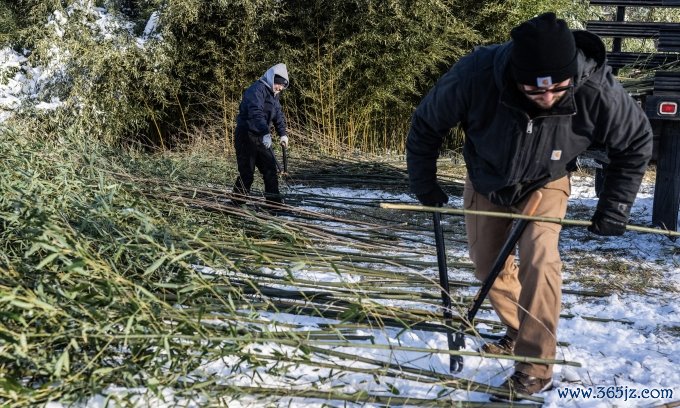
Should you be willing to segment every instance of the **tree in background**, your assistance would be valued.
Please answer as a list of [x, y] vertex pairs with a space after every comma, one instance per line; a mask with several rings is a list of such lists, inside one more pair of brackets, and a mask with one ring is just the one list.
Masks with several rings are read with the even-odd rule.
[[[79, 118], [76, 122], [89, 136], [111, 143], [130, 141], [164, 147], [201, 133], [223, 141], [225, 151], [230, 149], [237, 104], [245, 87], [275, 62], [286, 62], [291, 75], [291, 88], [285, 98], [293, 136], [331, 154], [347, 148], [378, 152], [389, 150], [401, 153], [412, 110], [439, 76], [475, 45], [507, 40], [510, 29], [519, 22], [550, 8], [570, 21], [580, 21], [588, 9], [586, 1], [556, 0], [503, 1], [455, 0], [341, 0], [330, 2], [318, 0], [279, 1], [249, 0], [99, 0], [95, 2], [76, 0], [0, 0], [0, 17], [13, 23], [17, 28], [6, 41], [32, 50], [35, 62], [53, 57], [56, 48], [64, 58], [66, 83], [59, 86], [59, 96], [67, 101], [61, 118]], [[102, 33], [100, 24], [93, 24], [92, 2], [118, 24], [110, 24], [111, 33]], [[157, 17], [158, 24], [150, 33], [147, 23]]]
[[388, 2], [368, 0], [325, 2], [317, 0], [290, 2], [287, 8], [287, 15], [279, 29], [291, 70], [292, 91], [296, 99], [294, 115], [307, 135], [322, 134], [323, 146], [333, 150], [342, 145], [363, 150], [400, 149], [411, 111], [424, 91], [439, 72], [469, 50], [473, 44], [481, 39], [470, 27], [469, 23], [450, 12], [453, 1], [419, 0], [405, 0]]

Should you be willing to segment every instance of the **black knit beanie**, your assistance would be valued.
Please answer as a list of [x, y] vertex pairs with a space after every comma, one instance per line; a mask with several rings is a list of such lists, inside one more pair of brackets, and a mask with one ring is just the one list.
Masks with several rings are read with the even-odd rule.
[[274, 78], [274, 83], [277, 84], [281, 84], [285, 86], [287, 86], [288, 82], [284, 77], [277, 75], [275, 75]]
[[522, 84], [544, 87], [561, 82], [577, 74], [577, 52], [574, 38], [565, 21], [561, 19], [557, 19], [554, 13], [548, 12], [531, 19], [514, 28], [511, 32], [513, 42], [510, 60], [511, 69], [515, 79]]

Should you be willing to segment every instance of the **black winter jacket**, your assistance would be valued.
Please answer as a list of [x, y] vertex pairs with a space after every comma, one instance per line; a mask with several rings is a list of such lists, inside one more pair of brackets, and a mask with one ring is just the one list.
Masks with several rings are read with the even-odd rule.
[[248, 132], [258, 138], [270, 133], [270, 127], [273, 123], [279, 136], [286, 136], [286, 124], [279, 100], [279, 96], [274, 94], [271, 84], [267, 84], [263, 78], [255, 82], [245, 91], [239, 107], [239, 112], [237, 118], [237, 123], [236, 132]]
[[411, 192], [421, 194], [431, 191], [436, 181], [436, 162], [443, 139], [458, 123], [465, 133], [464, 155], [470, 179], [476, 191], [483, 194], [496, 204], [507, 206], [516, 204], [532, 191], [567, 174], [569, 164], [591, 146], [604, 147], [610, 160], [605, 173], [605, 179], [597, 209], [619, 220], [626, 221], [652, 152], [652, 132], [648, 120], [633, 98], [629, 96], [612, 74], [606, 63], [604, 45], [598, 37], [585, 31], [573, 31], [578, 50], [579, 73], [573, 80], [574, 87], [549, 111], [529, 111], [526, 97], [519, 92], [507, 69], [512, 42], [478, 48], [455, 64], [428, 93], [414, 113], [406, 147]]

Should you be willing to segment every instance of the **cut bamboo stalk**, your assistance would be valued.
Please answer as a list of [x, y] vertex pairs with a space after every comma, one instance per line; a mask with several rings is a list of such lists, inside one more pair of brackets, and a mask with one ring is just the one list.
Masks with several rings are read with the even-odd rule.
[[[415, 205], [401, 204], [382, 203], [381, 208], [409, 211], [422, 212], [431, 212], [435, 211], [441, 213], [461, 215], [476, 215], [503, 218], [521, 219], [540, 222], [545, 222], [559, 224], [565, 226], [572, 226], [587, 227], [591, 225], [591, 221], [576, 220], [554, 217], [544, 217], [530, 216], [512, 213], [491, 212], [440, 207], [432, 207]], [[680, 237], [680, 232], [665, 230], [634, 225], [626, 225], [626, 229], [631, 231], [664, 235], [670, 237]]]

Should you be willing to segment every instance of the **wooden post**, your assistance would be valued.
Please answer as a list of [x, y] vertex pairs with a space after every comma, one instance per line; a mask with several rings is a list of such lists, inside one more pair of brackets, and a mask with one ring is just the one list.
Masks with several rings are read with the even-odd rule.
[[[615, 21], [620, 22], [625, 21], [625, 6], [617, 6], [616, 17]], [[612, 51], [617, 53], [621, 52], [622, 38], [620, 37], [613, 38]], [[612, 71], [613, 75], [617, 75], [619, 68], [613, 66]]]

